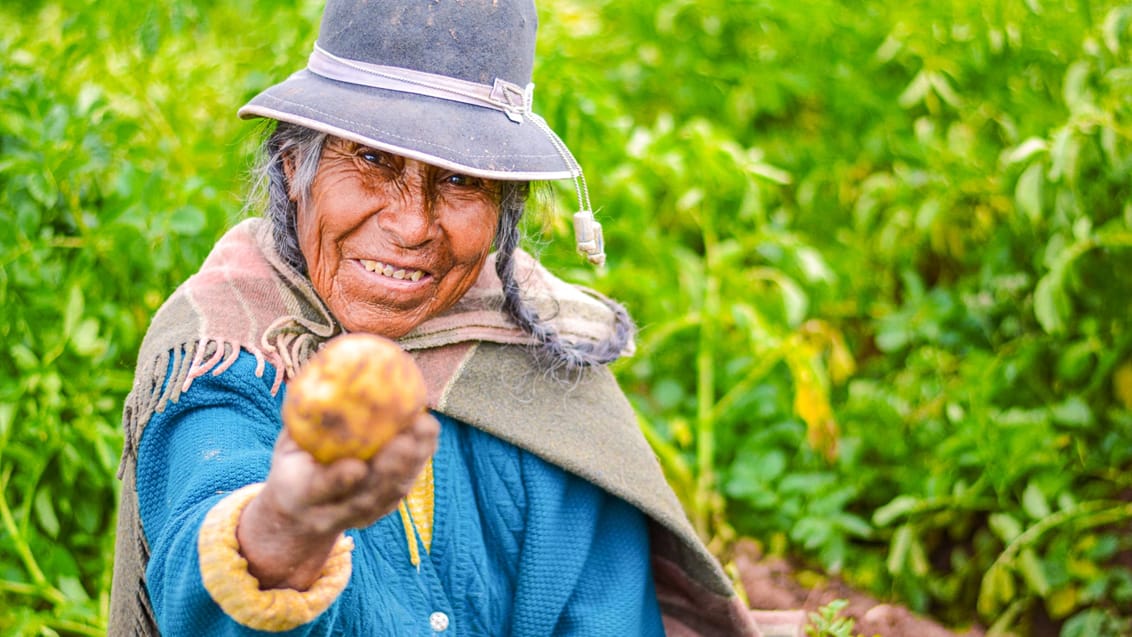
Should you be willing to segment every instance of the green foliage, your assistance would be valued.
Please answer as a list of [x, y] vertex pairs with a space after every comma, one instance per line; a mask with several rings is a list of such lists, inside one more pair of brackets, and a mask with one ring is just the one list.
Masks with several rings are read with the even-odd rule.
[[836, 599], [823, 606], [815, 613], [809, 613], [809, 622], [805, 628], [806, 637], [855, 637], [854, 628], [856, 623], [853, 619], [839, 616], [841, 612], [848, 604], [847, 600], [841, 599]]
[[[552, 269], [623, 299], [640, 324], [637, 355], [615, 367], [648, 436], [698, 529], [723, 555], [735, 534], [759, 538], [773, 551], [791, 552], [862, 586], [958, 625], [976, 622], [1022, 633], [1044, 616], [1061, 625], [1063, 636], [1117, 634], [1132, 631], [1132, 478], [1132, 302], [1132, 69], [1132, 9], [1118, 2], [784, 2], [548, 0], [543, 2], [535, 106], [566, 139], [584, 166], [607, 238], [610, 266], [595, 273], [572, 254], [568, 220], [575, 194], [564, 184], [551, 188], [552, 210], [530, 231]], [[165, 296], [195, 269], [216, 237], [241, 215], [246, 172], [258, 128], [233, 116], [247, 97], [304, 64], [322, 3], [157, 2], [143, 6], [87, 1], [32, 0], [0, 7], [0, 243], [0, 591], [0, 634], [103, 634], [109, 586], [121, 407], [144, 326]]]
[[642, 326], [640, 356], [618, 369], [655, 447], [702, 533], [722, 547], [735, 532], [761, 538], [773, 549], [799, 553], [859, 584], [959, 625], [978, 622], [1023, 632], [1043, 614], [1072, 634], [1085, 625], [1129, 631], [1129, 468], [1132, 464], [1132, 336], [1129, 332], [1132, 201], [1132, 10], [1118, 3], [998, 3], [672, 2], [647, 10], [625, 3], [563, 3], [574, 10], [546, 25], [555, 44], [543, 67], [553, 69], [551, 112], [589, 171], [596, 202], [605, 207], [612, 267], [594, 283], [626, 299]]
[[[240, 213], [245, 157], [233, 149], [249, 133], [227, 116], [222, 127], [213, 123], [220, 113], [229, 113], [267, 76], [225, 81], [235, 74], [230, 16], [237, 10], [169, 3], [139, 11], [133, 6], [89, 2], [5, 8], [0, 13], [0, 158], [0, 206], [7, 222], [0, 224], [0, 302], [5, 308], [0, 330], [0, 460], [0, 633], [18, 635], [105, 634], [115, 511], [122, 401], [131, 384], [136, 352], [148, 321], [165, 296], [194, 270], [213, 241]], [[292, 11], [283, 25], [271, 22], [239, 27], [259, 42], [245, 46], [241, 59], [258, 58], [268, 67], [259, 43], [309, 39], [312, 24]]]

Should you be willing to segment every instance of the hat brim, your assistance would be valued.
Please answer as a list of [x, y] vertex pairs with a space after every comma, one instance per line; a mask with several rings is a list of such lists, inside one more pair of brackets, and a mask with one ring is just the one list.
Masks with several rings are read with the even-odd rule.
[[578, 172], [554, 143], [562, 143], [549, 128], [542, 128], [528, 116], [520, 123], [512, 121], [502, 111], [433, 97], [356, 85], [325, 78], [304, 69], [286, 80], [263, 91], [237, 112], [241, 118], [263, 117], [296, 124], [430, 164], [482, 178], [519, 181], [552, 180], [577, 177]]

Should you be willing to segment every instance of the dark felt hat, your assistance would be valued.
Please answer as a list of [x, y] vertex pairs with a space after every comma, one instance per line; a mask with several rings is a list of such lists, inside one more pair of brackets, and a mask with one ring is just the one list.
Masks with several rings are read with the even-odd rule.
[[262, 117], [294, 123], [439, 166], [482, 177], [507, 180], [536, 180], [578, 177], [581, 171], [563, 142], [531, 108], [531, 79], [538, 17], [532, 0], [328, 0], [323, 15], [318, 40], [307, 67], [261, 93], [238, 111], [242, 118]]

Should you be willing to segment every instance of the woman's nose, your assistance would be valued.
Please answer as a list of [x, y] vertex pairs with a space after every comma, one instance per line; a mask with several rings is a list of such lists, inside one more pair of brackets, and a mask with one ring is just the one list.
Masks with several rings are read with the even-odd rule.
[[426, 244], [435, 236], [437, 225], [434, 203], [425, 188], [420, 184], [405, 184], [392, 196], [378, 216], [378, 221], [381, 228], [392, 236], [395, 242], [402, 248], [414, 248]]

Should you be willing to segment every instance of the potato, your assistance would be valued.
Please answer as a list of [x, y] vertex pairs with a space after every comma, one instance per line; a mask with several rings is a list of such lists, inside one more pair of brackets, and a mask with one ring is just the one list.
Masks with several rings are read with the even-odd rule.
[[370, 334], [353, 333], [336, 337], [327, 343], [288, 384], [282, 411], [284, 425], [298, 445], [324, 464], [346, 457], [368, 460], [396, 434], [411, 423], [425, 408], [426, 391], [422, 374], [412, 358], [390, 339]]

